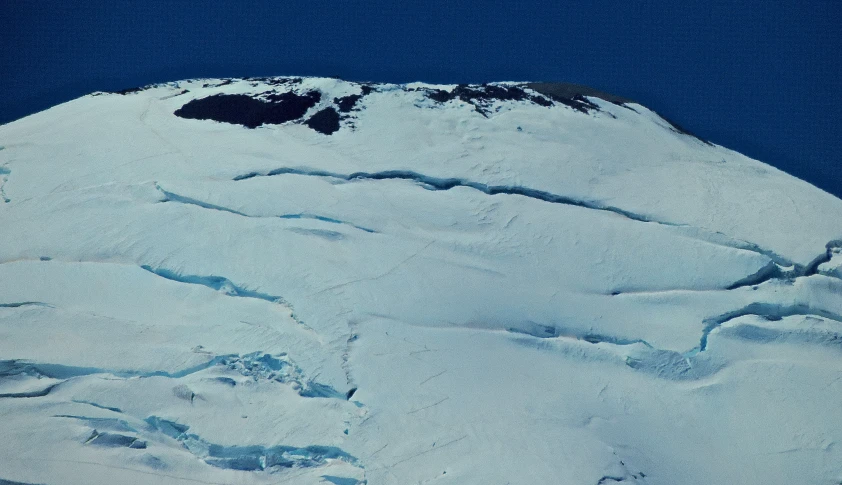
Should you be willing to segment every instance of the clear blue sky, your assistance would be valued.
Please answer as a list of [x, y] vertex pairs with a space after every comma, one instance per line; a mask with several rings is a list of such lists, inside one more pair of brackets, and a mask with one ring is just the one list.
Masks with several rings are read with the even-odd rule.
[[498, 80], [550, 80], [580, 83], [640, 101], [702, 137], [770, 163], [842, 197], [842, 79], [842, 0], [771, 0], [759, 1], [677, 0], [553, 1], [395, 1], [243, 0], [192, 2], [152, 0], [125, 2], [90, 0], [84, 2], [3, 0], [0, 4], [0, 124], [96, 90], [110, 90], [191, 77], [269, 75], [321, 75], [372, 81], [484, 82]]

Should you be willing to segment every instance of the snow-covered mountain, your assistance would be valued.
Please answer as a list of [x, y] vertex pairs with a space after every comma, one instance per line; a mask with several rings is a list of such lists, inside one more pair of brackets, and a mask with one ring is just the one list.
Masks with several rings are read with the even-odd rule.
[[641, 105], [579, 86], [506, 82], [479, 86], [361, 84], [321, 78], [262, 78], [235, 80], [194, 80], [84, 97], [0, 127], [0, 483], [79, 484], [582, 484], [839, 484], [842, 469], [842, 201], [774, 168], [694, 137]]

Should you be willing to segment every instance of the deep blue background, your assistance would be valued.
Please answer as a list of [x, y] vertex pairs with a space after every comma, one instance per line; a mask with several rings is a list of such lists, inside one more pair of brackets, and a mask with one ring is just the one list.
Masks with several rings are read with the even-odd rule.
[[842, 197], [842, 95], [842, 0], [768, 0], [764, 1], [670, 0], [629, 0], [579, 2], [514, 0], [502, 1], [298, 1], [235, 0], [214, 2], [144, 1], [30, 1], [0, 0], [0, 124], [96, 90], [110, 90], [193, 77], [269, 75], [321, 75], [373, 81], [483, 82], [497, 80], [550, 80], [580, 83], [636, 100], [705, 138], [774, 165]]

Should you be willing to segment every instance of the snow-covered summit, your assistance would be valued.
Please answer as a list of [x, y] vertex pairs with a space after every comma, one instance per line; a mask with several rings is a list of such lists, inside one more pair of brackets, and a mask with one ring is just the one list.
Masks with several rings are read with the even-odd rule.
[[87, 96], [0, 127], [0, 308], [0, 430], [0, 479], [29, 483], [332, 483], [337, 484], [480, 483], [567, 484], [838, 483], [842, 478], [842, 359], [841, 200], [772, 167], [694, 137], [638, 103], [576, 85], [514, 82], [468, 85], [354, 83], [324, 77], [191, 80]]

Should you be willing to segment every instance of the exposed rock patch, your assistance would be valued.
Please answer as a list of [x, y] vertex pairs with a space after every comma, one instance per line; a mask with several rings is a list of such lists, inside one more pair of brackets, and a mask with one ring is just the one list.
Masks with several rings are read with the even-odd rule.
[[240, 125], [250, 128], [255, 128], [264, 124], [280, 124], [299, 119], [311, 108], [317, 104], [321, 98], [321, 94], [317, 91], [311, 91], [304, 94], [298, 94], [291, 92], [269, 94], [262, 99], [243, 94], [219, 94], [190, 101], [173, 113], [177, 116], [190, 119], [211, 120]]
[[356, 104], [364, 95], [349, 95], [339, 98], [334, 98], [334, 103], [336, 104], [339, 111], [345, 113], [349, 112], [353, 110]]
[[529, 93], [517, 86], [486, 85], [460, 85], [449, 91], [434, 89], [427, 89], [427, 98], [437, 102], [442, 103], [457, 99], [474, 106], [476, 111], [485, 116], [490, 112], [490, 106], [496, 101], [526, 101], [543, 106], [549, 107], [553, 104], [550, 100], [542, 96]]
[[321, 110], [314, 114], [305, 124], [312, 129], [318, 132], [329, 136], [340, 129], [340, 117], [338, 112], [332, 106]]

